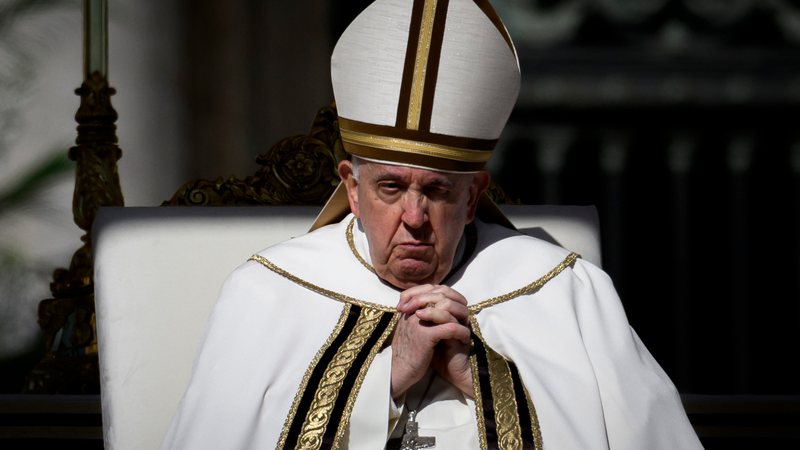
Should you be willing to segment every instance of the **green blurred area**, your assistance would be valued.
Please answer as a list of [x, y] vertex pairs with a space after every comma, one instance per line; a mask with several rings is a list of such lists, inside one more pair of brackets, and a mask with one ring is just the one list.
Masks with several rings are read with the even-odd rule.
[[74, 169], [74, 163], [67, 158], [66, 151], [61, 151], [57, 152], [52, 152], [29, 169], [10, 186], [3, 191], [0, 191], [0, 215], [23, 203], [48, 186], [62, 175]]

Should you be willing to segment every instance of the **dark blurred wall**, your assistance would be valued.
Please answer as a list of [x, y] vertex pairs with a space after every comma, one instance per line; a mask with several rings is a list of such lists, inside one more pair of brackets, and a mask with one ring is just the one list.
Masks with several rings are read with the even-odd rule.
[[775, 2], [688, 0], [640, 1], [494, 1], [518, 46], [524, 80], [522, 93], [493, 166], [497, 181], [523, 203], [596, 204], [602, 223], [604, 267], [614, 280], [633, 326], [682, 391], [711, 394], [800, 394], [800, 373], [793, 361], [800, 338], [799, 278], [800, 134], [796, 124], [800, 105], [800, 2], [781, 0]]
[[324, 0], [268, 1], [253, 0], [229, 2], [210, 0], [182, 1], [184, 64], [184, 90], [186, 98], [185, 131], [189, 153], [188, 170], [191, 178], [243, 177], [256, 171], [255, 156], [263, 152], [282, 137], [307, 132], [318, 108], [332, 102], [329, 71], [329, 59], [332, 48], [328, 2]]
[[[597, 204], [602, 224], [604, 267], [613, 277], [634, 328], [683, 392], [737, 394], [800, 394], [800, 373], [793, 362], [800, 323], [800, 225], [800, 137], [795, 124], [800, 110], [800, 7], [798, 1], [626, 0], [493, 0], [518, 47], [523, 74], [523, 91], [489, 169], [508, 193], [526, 203]], [[305, 132], [317, 108], [331, 101], [328, 58], [338, 35], [370, 1], [225, 2], [185, 1], [187, 129], [194, 177], [243, 176], [255, 172], [254, 156], [283, 136]]]

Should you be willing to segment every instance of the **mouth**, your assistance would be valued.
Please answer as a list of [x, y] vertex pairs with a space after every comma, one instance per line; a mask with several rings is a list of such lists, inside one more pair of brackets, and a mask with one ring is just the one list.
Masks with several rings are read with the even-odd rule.
[[402, 242], [404, 243], [397, 244], [396, 247], [399, 248], [426, 248], [431, 247], [434, 245], [430, 243], [420, 242]]
[[423, 257], [433, 248], [433, 244], [429, 243], [417, 242], [404, 242], [395, 246], [395, 250], [400, 253], [401, 256], [405, 258], [416, 258]]

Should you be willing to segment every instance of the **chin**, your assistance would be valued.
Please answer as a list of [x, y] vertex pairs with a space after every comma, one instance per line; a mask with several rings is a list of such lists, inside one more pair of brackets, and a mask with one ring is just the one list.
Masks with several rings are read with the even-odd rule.
[[436, 280], [436, 272], [427, 264], [421, 264], [418, 262], [411, 264], [403, 264], [395, 270], [392, 270], [391, 273], [397, 284], [401, 285], [405, 288], [423, 284], [435, 284], [441, 280]]

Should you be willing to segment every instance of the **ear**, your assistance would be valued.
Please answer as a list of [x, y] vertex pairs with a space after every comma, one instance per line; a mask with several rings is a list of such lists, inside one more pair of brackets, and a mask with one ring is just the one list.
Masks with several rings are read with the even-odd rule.
[[341, 160], [338, 166], [338, 173], [342, 183], [344, 183], [347, 190], [347, 194], [351, 212], [358, 218], [360, 218], [358, 199], [358, 192], [357, 188], [358, 182], [353, 175], [352, 164], [349, 160]]
[[478, 203], [481, 196], [486, 190], [488, 188], [490, 181], [490, 174], [486, 171], [479, 171], [473, 175], [472, 182], [469, 189], [469, 196], [466, 223], [471, 223], [475, 216]]

